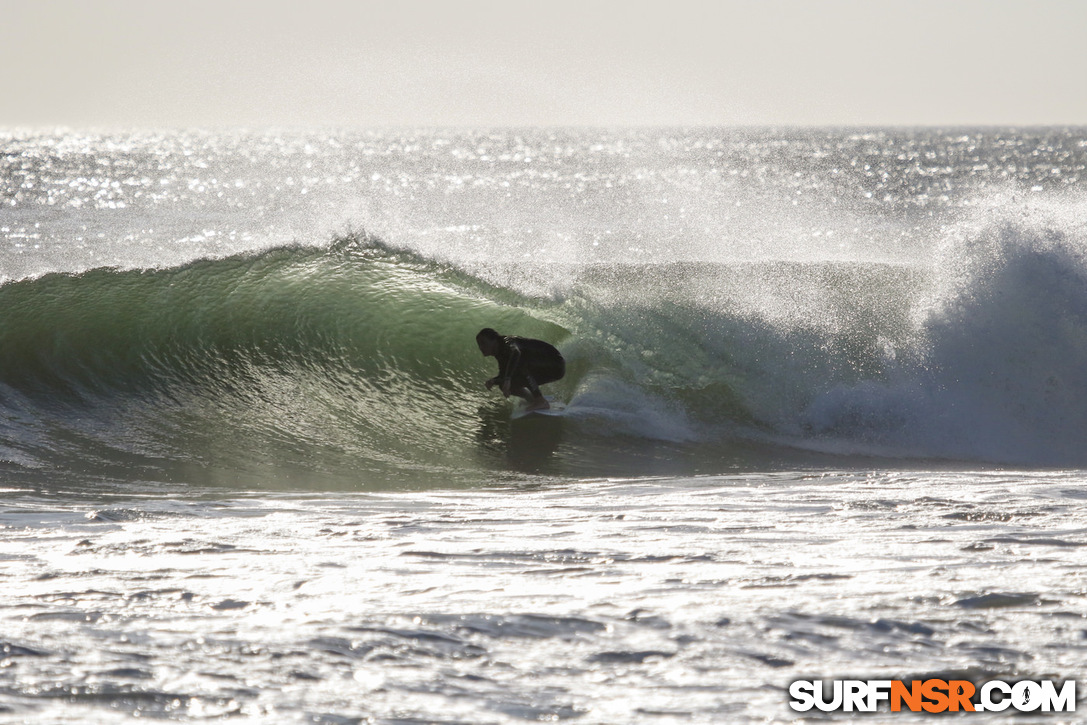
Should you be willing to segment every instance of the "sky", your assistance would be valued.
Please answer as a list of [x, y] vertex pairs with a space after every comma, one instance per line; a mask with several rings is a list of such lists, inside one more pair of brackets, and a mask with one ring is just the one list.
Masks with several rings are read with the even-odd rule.
[[140, 127], [266, 127], [731, 126], [1038, 125], [1087, 124], [1087, 3], [1080, 0], [705, 0], [394, 0], [0, 0], [0, 126]]

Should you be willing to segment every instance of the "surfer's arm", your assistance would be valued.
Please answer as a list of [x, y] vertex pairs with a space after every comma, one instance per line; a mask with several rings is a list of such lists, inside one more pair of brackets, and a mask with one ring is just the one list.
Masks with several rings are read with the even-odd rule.
[[515, 343], [511, 341], [507, 345], [510, 352], [508, 359], [501, 374], [501, 388], [504, 394], [508, 395], [512, 377], [520, 364], [522, 352], [519, 346]]

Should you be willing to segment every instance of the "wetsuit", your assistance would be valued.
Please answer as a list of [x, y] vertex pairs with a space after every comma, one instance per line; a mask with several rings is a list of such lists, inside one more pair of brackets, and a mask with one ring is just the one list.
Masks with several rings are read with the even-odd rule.
[[496, 347], [495, 356], [499, 364], [499, 375], [487, 382], [501, 386], [507, 379], [510, 383], [510, 391], [517, 391], [525, 387], [534, 397], [542, 396], [538, 386], [561, 379], [565, 373], [565, 362], [561, 354], [554, 346], [540, 340], [511, 336], [504, 336]]

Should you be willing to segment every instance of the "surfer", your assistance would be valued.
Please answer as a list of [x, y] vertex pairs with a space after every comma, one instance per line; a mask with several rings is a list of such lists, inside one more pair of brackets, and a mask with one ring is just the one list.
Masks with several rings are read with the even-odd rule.
[[551, 407], [540, 391], [539, 386], [562, 378], [565, 373], [565, 362], [559, 351], [553, 346], [541, 340], [511, 336], [504, 336], [490, 328], [485, 328], [476, 335], [477, 344], [484, 357], [495, 357], [499, 364], [499, 374], [484, 383], [488, 390], [498, 384], [504, 396], [517, 395], [529, 403], [527, 410], [544, 410]]

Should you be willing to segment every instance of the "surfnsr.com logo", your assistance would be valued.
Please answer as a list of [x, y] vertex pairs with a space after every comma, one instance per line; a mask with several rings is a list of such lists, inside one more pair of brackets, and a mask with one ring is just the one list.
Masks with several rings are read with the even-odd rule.
[[977, 686], [966, 680], [927, 679], [907, 681], [897, 680], [795, 680], [789, 687], [790, 707], [801, 713], [815, 708], [821, 711], [874, 712], [885, 702], [892, 712], [903, 711], [936, 713], [945, 712], [1000, 712], [1010, 708], [1020, 712], [1074, 712], [1076, 705], [1076, 681], [1068, 680], [1060, 683], [1050, 680], [1007, 682], [994, 679]]

